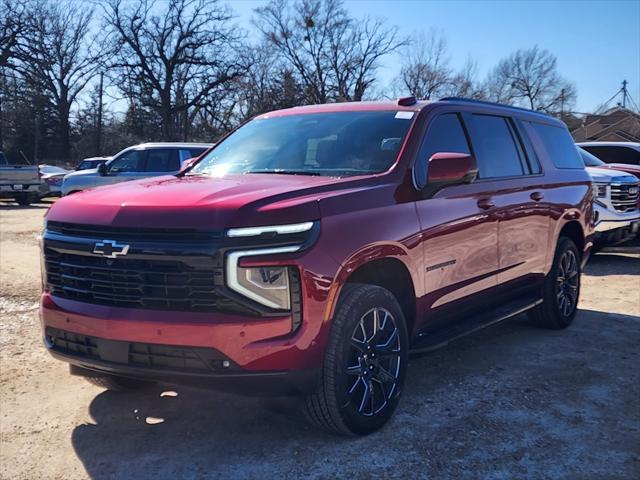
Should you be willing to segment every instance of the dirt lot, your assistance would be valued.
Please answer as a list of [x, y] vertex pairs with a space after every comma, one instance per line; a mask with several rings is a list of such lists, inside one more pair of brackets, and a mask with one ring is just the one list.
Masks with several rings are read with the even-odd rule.
[[50, 358], [41, 345], [37, 309], [40, 280], [37, 238], [46, 206], [23, 208], [0, 206], [0, 420], [1, 424], [0, 477], [10, 479], [143, 478], [345, 478], [555, 478], [579, 479], [640, 478], [640, 254], [601, 254], [592, 259], [584, 276], [581, 309], [573, 327], [564, 332], [537, 330], [520, 321], [503, 324], [453, 344], [437, 352], [412, 361], [405, 394], [395, 417], [382, 432], [360, 439], [334, 438], [309, 428], [297, 413], [258, 400], [180, 387], [172, 394], [167, 387], [130, 395], [119, 395], [104, 391], [68, 374], [65, 365]]

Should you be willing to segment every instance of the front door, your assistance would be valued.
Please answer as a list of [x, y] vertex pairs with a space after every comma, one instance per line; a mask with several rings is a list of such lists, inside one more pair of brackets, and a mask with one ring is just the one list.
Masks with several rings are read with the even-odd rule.
[[145, 177], [145, 163], [147, 152], [146, 150], [128, 150], [117, 157], [108, 164], [108, 170], [107, 175], [99, 178], [100, 184], [108, 184], [138, 179]]
[[[454, 185], [443, 189], [432, 198], [415, 202], [421, 226], [424, 264], [423, 272], [425, 290], [421, 305], [425, 312], [425, 324], [418, 326], [419, 330], [436, 330], [455, 320], [453, 313], [458, 310], [460, 303], [467, 305], [473, 303], [472, 299], [486, 290], [496, 286], [498, 265], [498, 229], [497, 218], [492, 208], [487, 204], [489, 197], [486, 191], [488, 184]], [[415, 176], [418, 186], [423, 186], [428, 174], [427, 161], [434, 153], [443, 152], [471, 153], [467, 137], [459, 113], [447, 111], [431, 120], [417, 159]]]

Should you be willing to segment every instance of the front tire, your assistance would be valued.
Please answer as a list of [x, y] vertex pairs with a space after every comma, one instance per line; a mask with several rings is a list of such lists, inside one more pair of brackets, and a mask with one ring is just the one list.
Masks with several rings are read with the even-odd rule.
[[408, 362], [408, 337], [405, 319], [399, 304], [391, 292], [381, 287], [361, 284], [347, 284], [344, 288], [337, 306], [323, 364], [321, 378], [316, 391], [304, 399], [304, 410], [307, 417], [313, 424], [329, 432], [345, 435], [366, 435], [379, 429], [389, 420], [397, 406], [403, 386]]
[[543, 289], [543, 303], [529, 313], [529, 317], [536, 326], [557, 330], [567, 328], [573, 321], [577, 312], [577, 305], [579, 300], [581, 269], [581, 259], [580, 254], [574, 242], [566, 237], [560, 237], [556, 250], [552, 267], [544, 282]]

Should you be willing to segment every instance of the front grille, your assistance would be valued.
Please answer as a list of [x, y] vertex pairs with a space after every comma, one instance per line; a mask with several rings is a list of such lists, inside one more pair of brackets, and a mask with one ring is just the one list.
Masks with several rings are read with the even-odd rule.
[[611, 185], [611, 203], [615, 210], [622, 212], [630, 212], [635, 211], [638, 207], [638, 201], [640, 193], [638, 190], [638, 186], [633, 184], [626, 184], [622, 185]]
[[117, 227], [109, 226], [74, 224], [51, 221], [47, 223], [47, 230], [57, 234], [74, 237], [101, 239], [108, 238], [115, 238], [121, 241], [146, 241], [180, 243], [209, 242], [213, 240], [220, 239], [223, 235], [221, 231], [203, 231], [192, 229], [172, 229], [150, 228]]
[[83, 302], [129, 308], [139, 308], [155, 310], [192, 311], [211, 311], [242, 314], [256, 314], [252, 310], [223, 295], [221, 289], [223, 270], [215, 265], [213, 260], [199, 262], [198, 267], [178, 260], [111, 259], [97, 256], [64, 253], [45, 247], [45, 257], [48, 288], [53, 295]]
[[125, 365], [132, 367], [183, 371], [190, 372], [215, 372], [219, 370], [226, 372], [237, 370], [237, 366], [229, 359], [217, 350], [209, 348], [188, 347], [152, 344], [109, 340], [51, 328], [46, 328], [45, 337], [50, 349], [63, 354], [87, 360], [94, 360]]

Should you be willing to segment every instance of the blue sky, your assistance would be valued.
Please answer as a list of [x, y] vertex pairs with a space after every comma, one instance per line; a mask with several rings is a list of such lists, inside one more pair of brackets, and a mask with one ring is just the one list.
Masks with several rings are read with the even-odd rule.
[[[477, 61], [479, 74], [482, 78], [499, 60], [519, 48], [528, 48], [536, 44], [552, 52], [558, 59], [558, 71], [577, 86], [578, 98], [576, 111], [589, 112], [610, 98], [619, 88], [623, 79], [628, 79], [630, 95], [640, 105], [640, 0], [601, 0], [565, 1], [541, 0], [485, 1], [451, 0], [447, 1], [425, 0], [346, 0], [346, 7], [355, 18], [362, 18], [367, 15], [386, 19], [390, 25], [397, 25], [405, 35], [433, 28], [441, 30], [447, 38], [452, 67], [461, 67], [469, 56]], [[249, 23], [255, 8], [267, 2], [259, 0], [234, 0], [229, 3], [238, 16], [237, 23], [255, 34]], [[400, 65], [399, 56], [385, 58], [380, 74], [383, 85], [396, 75]]]

